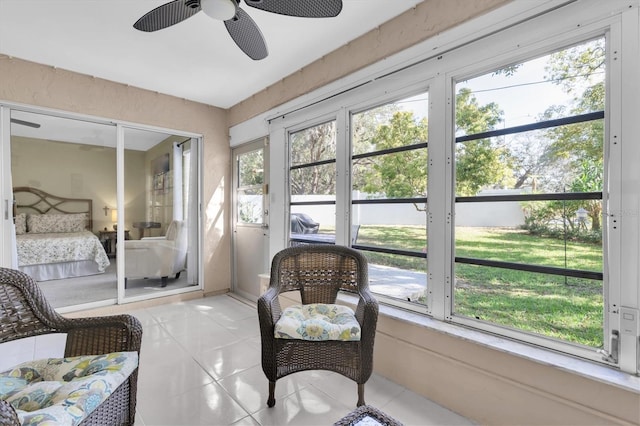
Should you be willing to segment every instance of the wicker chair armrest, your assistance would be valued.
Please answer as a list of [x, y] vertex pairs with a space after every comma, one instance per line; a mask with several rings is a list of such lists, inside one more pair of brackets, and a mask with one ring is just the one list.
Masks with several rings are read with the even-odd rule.
[[4, 400], [0, 400], [0, 425], [14, 425], [19, 426], [20, 422], [17, 414], [13, 408], [8, 402]]
[[269, 287], [265, 293], [258, 299], [258, 311], [260, 323], [273, 328], [281, 315], [281, 309], [279, 299], [279, 290], [275, 287]]
[[357, 320], [363, 330], [366, 328], [371, 328], [375, 331], [376, 329], [379, 307], [376, 299], [368, 288], [361, 288], [359, 291], [359, 299], [355, 314]]
[[140, 351], [142, 336], [142, 325], [138, 319], [130, 315], [116, 315], [112, 316], [66, 319], [64, 329], [60, 330], [67, 333], [65, 357], [105, 353], [125, 351]]

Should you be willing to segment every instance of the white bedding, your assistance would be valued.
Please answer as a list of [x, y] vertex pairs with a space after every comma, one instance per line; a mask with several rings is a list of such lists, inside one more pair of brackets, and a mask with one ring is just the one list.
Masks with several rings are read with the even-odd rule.
[[104, 272], [105, 268], [111, 264], [99, 239], [89, 231], [61, 233], [50, 233], [38, 234], [28, 233], [16, 236], [18, 264], [22, 267], [45, 264], [51, 264], [76, 261], [92, 261], [96, 263], [98, 272]]

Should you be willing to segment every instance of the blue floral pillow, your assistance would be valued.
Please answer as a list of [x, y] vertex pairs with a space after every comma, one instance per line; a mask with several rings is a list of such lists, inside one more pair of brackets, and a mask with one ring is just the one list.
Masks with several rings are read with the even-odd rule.
[[72, 357], [57, 359], [48, 359], [26, 362], [10, 370], [0, 373], [0, 398], [10, 403], [17, 413], [22, 425], [51, 424], [77, 425], [114, 392], [130, 375], [138, 365], [138, 352], [119, 352], [104, 355]]

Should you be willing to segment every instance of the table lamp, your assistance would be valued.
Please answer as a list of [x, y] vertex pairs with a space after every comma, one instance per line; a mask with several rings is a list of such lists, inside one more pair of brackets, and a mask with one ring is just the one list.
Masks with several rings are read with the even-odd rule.
[[117, 229], [117, 222], [118, 220], [117, 209], [112, 209], [111, 216], [111, 217], [113, 224], [113, 228], [115, 232]]

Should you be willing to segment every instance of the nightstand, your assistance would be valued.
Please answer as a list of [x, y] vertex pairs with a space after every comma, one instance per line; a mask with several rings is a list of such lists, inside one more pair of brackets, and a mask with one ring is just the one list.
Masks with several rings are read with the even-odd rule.
[[[106, 252], [109, 257], [116, 257], [117, 233], [117, 231], [113, 230], [100, 230], [98, 232], [100, 241], [101, 241], [104, 247]], [[129, 230], [124, 230], [125, 240], [129, 240], [130, 238]]]

